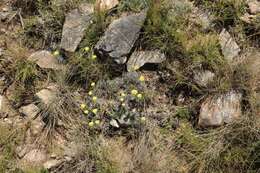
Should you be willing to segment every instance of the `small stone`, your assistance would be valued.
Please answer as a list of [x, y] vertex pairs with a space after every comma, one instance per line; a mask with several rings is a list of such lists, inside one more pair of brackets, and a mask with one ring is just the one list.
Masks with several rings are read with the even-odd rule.
[[112, 127], [119, 128], [120, 127], [118, 123], [115, 119], [112, 119], [110, 122], [110, 124]]
[[210, 71], [206, 70], [207, 71], [201, 71], [196, 73], [194, 77], [194, 79], [198, 84], [202, 86], [206, 86], [212, 81], [213, 81], [215, 74]]
[[5, 123], [10, 125], [14, 123], [13, 122], [12, 120], [8, 118], [4, 118], [4, 121]]
[[237, 44], [234, 40], [229, 33], [229, 32], [225, 31], [227, 30], [225, 29], [224, 28], [220, 34], [219, 38], [222, 51], [223, 54], [226, 59], [230, 62], [231, 62], [235, 59], [234, 58], [238, 56], [241, 50]]
[[0, 56], [4, 55], [3, 54], [3, 50], [4, 49], [0, 48]]
[[28, 59], [30, 61], [34, 62], [42, 68], [49, 69], [58, 70], [62, 69], [62, 65], [60, 64], [59, 63], [57, 58], [55, 57], [48, 51], [42, 50], [44, 51], [39, 51], [32, 54]]
[[49, 105], [55, 101], [57, 92], [57, 87], [54, 85], [47, 87], [47, 89], [44, 89], [40, 91], [37, 94], [36, 92], [36, 96], [42, 101], [40, 102], [44, 103], [45, 105]]
[[2, 9], [3, 12], [8, 12], [9, 10], [9, 8], [7, 7], [5, 7], [3, 8]]
[[43, 167], [48, 170], [50, 170], [58, 166], [62, 163], [62, 160], [61, 160], [51, 159], [53, 160], [49, 160], [43, 164]]
[[242, 115], [241, 108], [241, 104], [242, 94], [232, 91], [228, 93], [217, 97], [210, 97], [205, 100], [202, 105], [200, 110], [199, 121], [199, 126], [204, 127], [215, 127], [223, 125], [225, 123], [230, 123], [234, 120], [238, 118]]
[[19, 109], [19, 112], [23, 114], [31, 120], [35, 118], [40, 111], [40, 109], [35, 105], [33, 104], [29, 104], [31, 105], [24, 106]]
[[146, 18], [146, 10], [136, 14], [132, 14], [127, 16], [124, 16], [118, 19], [113, 21], [109, 26], [104, 35], [98, 42], [95, 47], [95, 49], [100, 56], [104, 57], [109, 57], [117, 63], [122, 64], [126, 63], [127, 59], [127, 57], [126, 57], [130, 52], [139, 36], [140, 32], [141, 29]]
[[30, 146], [18, 146], [16, 149], [16, 153], [20, 159], [22, 158], [28, 153], [30, 148], [28, 147]]
[[65, 160], [69, 162], [72, 160], [72, 157], [66, 156], [65, 155]]
[[260, 2], [256, 0], [250, 0], [248, 3], [249, 9], [251, 14], [255, 14], [260, 13]]
[[244, 22], [248, 24], [253, 24], [255, 20], [257, 17], [257, 15], [251, 15], [247, 13], [244, 14], [244, 15], [239, 18]]
[[0, 20], [3, 21], [7, 20], [10, 14], [9, 12], [0, 12]]
[[66, 16], [65, 22], [63, 27], [61, 43], [61, 48], [69, 52], [75, 52], [79, 44], [83, 38], [85, 33], [85, 31], [87, 28], [91, 23], [93, 11], [93, 7], [91, 4], [85, 3], [87, 4], [82, 4], [79, 9], [75, 9], [70, 12]]
[[33, 121], [32, 121], [30, 125], [30, 131], [32, 136], [36, 136], [38, 135], [42, 133], [40, 132], [42, 132], [44, 128], [44, 124], [42, 120], [41, 119], [37, 119]]
[[137, 51], [133, 53], [127, 63], [127, 70], [130, 71], [135, 71], [142, 67], [144, 65], [148, 63], [157, 64], [161, 63], [166, 60], [166, 56], [158, 51]]
[[113, 8], [117, 5], [118, 5], [119, 1], [117, 0], [97, 0], [95, 4], [95, 9], [98, 11], [104, 11], [109, 10]]
[[3, 105], [4, 96], [0, 95], [0, 112], [1, 112]]

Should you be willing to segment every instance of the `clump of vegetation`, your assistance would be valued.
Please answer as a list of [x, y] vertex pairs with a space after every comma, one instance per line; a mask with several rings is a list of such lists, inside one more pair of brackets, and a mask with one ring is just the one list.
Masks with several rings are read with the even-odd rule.
[[238, 18], [246, 12], [246, 5], [245, 0], [222, 0], [218, 1], [204, 0], [195, 0], [195, 2], [197, 5], [201, 5], [205, 7], [208, 10], [215, 15], [216, 19], [217, 22], [221, 22], [219, 23], [223, 25], [221, 26], [233, 26], [238, 23], [240, 19]]
[[[115, 129], [132, 127], [133, 129], [140, 126], [146, 119], [142, 114], [144, 107], [146, 98], [143, 92], [137, 89], [135, 85], [125, 86], [128, 88], [117, 90], [109, 90], [110, 87], [104, 89], [109, 93], [104, 94], [101, 87], [105, 84], [100, 83], [96, 85], [93, 81], [90, 85], [90, 89], [88, 92], [88, 96], [84, 98], [85, 102], [82, 103], [80, 107], [82, 111], [85, 121], [87, 121], [88, 127], [92, 130], [96, 130], [100, 131], [101, 127], [107, 126], [107, 127], [111, 126]], [[140, 84], [145, 81], [144, 76], [140, 76], [139, 79], [134, 79], [140, 81], [134, 81]], [[123, 84], [118, 84], [119, 87], [122, 87]], [[112, 82], [116, 84], [116, 81]], [[113, 89], [117, 89], [114, 86]]]
[[16, 74], [15, 76], [17, 81], [24, 83], [25, 85], [29, 84], [33, 84], [34, 80], [36, 79], [38, 75], [37, 66], [35, 63], [22, 60], [17, 62], [17, 67]]
[[23, 138], [24, 129], [12, 129], [6, 125], [0, 124], [0, 156], [1, 154], [0, 161], [0, 172], [6, 172], [7, 170], [11, 172], [15, 172], [17, 170], [16, 159], [16, 155], [15, 150], [18, 145], [22, 142]]
[[91, 81], [96, 81], [100, 79], [102, 76], [103, 80], [108, 75], [106, 68], [106, 64], [101, 64], [97, 58], [97, 56], [91, 51], [89, 47], [86, 47], [82, 49], [82, 51], [71, 58], [69, 64], [69, 68], [67, 76], [67, 80], [71, 83], [80, 84], [86, 87], [87, 86], [89, 85]]
[[117, 8], [120, 12], [129, 11], [135, 12], [139, 12], [144, 9], [149, 7], [153, 1], [154, 0], [131, 0], [133, 1], [122, 0]]

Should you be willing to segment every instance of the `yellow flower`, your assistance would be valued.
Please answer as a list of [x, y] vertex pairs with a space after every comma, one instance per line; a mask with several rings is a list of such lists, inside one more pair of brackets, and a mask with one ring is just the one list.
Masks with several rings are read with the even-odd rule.
[[135, 71], [139, 69], [139, 67], [135, 65], [133, 68], [133, 71]]
[[93, 95], [93, 93], [94, 92], [90, 91], [88, 93], [89, 96]]
[[138, 91], [134, 89], [131, 91], [131, 94], [135, 96], [136, 95], [138, 94]]
[[94, 60], [98, 57], [96, 55], [92, 55], [91, 59]]
[[88, 123], [89, 127], [93, 127], [94, 126], [94, 122], [92, 121]]
[[146, 121], [146, 118], [145, 117], [141, 117], [141, 121], [144, 122]]
[[95, 96], [94, 95], [92, 99], [95, 103], [97, 101], [97, 97]]
[[124, 100], [124, 98], [120, 98], [120, 101], [123, 102]]
[[80, 107], [82, 110], [86, 108], [87, 107], [86, 104], [81, 104]]
[[91, 49], [89, 47], [85, 47], [84, 50], [86, 52], [87, 52]]
[[57, 49], [53, 54], [54, 56], [58, 56], [60, 53]]
[[88, 110], [85, 110], [84, 113], [85, 114], [87, 115], [89, 112]]
[[143, 95], [142, 97], [142, 94], [138, 94], [137, 97], [137, 98], [142, 99]]
[[139, 81], [144, 82], [145, 80], [145, 78], [142, 74], [139, 78]]
[[122, 92], [121, 95], [123, 97], [127, 96], [126, 95], [126, 94]]
[[124, 107], [127, 105], [124, 103], [120, 104]]
[[100, 120], [95, 120], [95, 124], [98, 125], [100, 124]]
[[99, 109], [94, 109], [91, 111], [95, 114], [97, 114], [98, 110]]
[[91, 85], [91, 87], [94, 87], [95, 86], [95, 82], [92, 82]]

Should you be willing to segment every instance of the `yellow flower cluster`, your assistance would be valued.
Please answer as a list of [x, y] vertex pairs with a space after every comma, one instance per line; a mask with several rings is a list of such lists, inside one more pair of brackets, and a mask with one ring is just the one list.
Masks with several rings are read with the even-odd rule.
[[61, 53], [57, 50], [53, 52], [54, 57], [55, 56], [57, 56]]
[[139, 81], [144, 82], [145, 80], [145, 78], [142, 74], [139, 78]]
[[97, 59], [97, 57], [94, 53], [91, 57], [92, 61], [93, 60]]
[[89, 52], [90, 50], [90, 48], [88, 46], [84, 48], [85, 53], [86, 52]]
[[137, 93], [139, 92], [135, 89], [134, 88], [131, 92], [132, 95], [137, 97], [138, 99], [142, 99], [143, 97], [144, 96], [140, 93]]
[[88, 123], [89, 128], [90, 127], [94, 127], [94, 125], [100, 125], [101, 121], [99, 120], [94, 120], [96, 121], [92, 121]]
[[[84, 114], [87, 114], [85, 115], [89, 114], [89, 110], [87, 108], [86, 104], [81, 104], [80, 107]], [[96, 115], [98, 113], [98, 109], [96, 108], [95, 108], [90, 111]]]

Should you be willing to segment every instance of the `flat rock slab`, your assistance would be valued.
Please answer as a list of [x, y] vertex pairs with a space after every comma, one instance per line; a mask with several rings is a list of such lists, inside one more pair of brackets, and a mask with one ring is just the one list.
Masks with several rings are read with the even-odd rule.
[[127, 70], [129, 71], [133, 71], [137, 70], [147, 63], [151, 63], [156, 64], [161, 63], [166, 60], [166, 56], [158, 51], [137, 51], [133, 53], [127, 63]]
[[36, 96], [42, 101], [40, 102], [44, 103], [45, 105], [49, 105], [55, 101], [57, 92], [58, 90], [56, 86], [54, 85], [52, 85], [48, 87], [47, 88], [42, 90], [37, 93], [36, 92]]
[[117, 0], [97, 0], [95, 4], [95, 9], [99, 11], [104, 11], [109, 10], [113, 8], [117, 5], [118, 5], [119, 1]]
[[113, 60], [119, 64], [123, 64], [127, 62], [127, 57], [126, 57], [130, 52], [139, 36], [142, 27], [146, 18], [146, 10], [145, 10], [141, 12], [140, 13], [128, 15], [129, 16], [124, 16], [112, 22], [109, 26], [104, 35], [99, 41], [95, 47], [95, 49], [97, 53], [104, 57], [108, 56], [113, 59]]
[[28, 59], [28, 60], [36, 63], [39, 67], [47, 69], [59, 70], [62, 69], [63, 65], [61, 64], [59, 64], [58, 59], [52, 55], [49, 51], [43, 50], [41, 51], [39, 51], [32, 54]]
[[86, 3], [87, 4], [83, 4], [78, 8], [80, 9], [75, 9], [70, 12], [66, 16], [65, 22], [63, 27], [61, 43], [61, 48], [69, 52], [75, 52], [79, 44], [83, 38], [85, 33], [85, 31], [91, 23], [92, 17], [93, 11], [94, 13], [94, 9], [93, 5]]
[[247, 4], [248, 4], [249, 8], [251, 14], [255, 14], [260, 13], [260, 1], [256, 0], [249, 0]]
[[234, 58], [238, 56], [241, 50], [237, 43], [234, 40], [226, 29], [223, 29], [221, 33], [220, 34], [219, 38], [222, 51], [223, 54], [226, 59], [230, 62], [231, 62], [235, 59]]
[[242, 115], [241, 108], [241, 104], [242, 94], [232, 91], [224, 95], [218, 96], [220, 97], [210, 97], [205, 100], [202, 105], [200, 110], [199, 121], [199, 126], [204, 127], [215, 127], [223, 125], [225, 123], [230, 123], [234, 120], [238, 118]]

